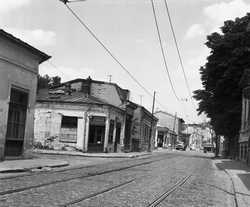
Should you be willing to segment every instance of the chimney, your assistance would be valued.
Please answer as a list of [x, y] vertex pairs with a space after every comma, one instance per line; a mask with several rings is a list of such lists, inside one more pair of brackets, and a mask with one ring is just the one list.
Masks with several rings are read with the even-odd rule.
[[82, 81], [82, 92], [86, 94], [88, 97], [90, 95], [91, 91], [91, 82], [92, 80], [90, 76], [88, 78]]

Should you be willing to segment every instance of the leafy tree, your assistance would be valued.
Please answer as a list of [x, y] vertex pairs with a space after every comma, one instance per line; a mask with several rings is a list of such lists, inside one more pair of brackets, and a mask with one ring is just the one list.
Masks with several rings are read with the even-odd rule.
[[61, 82], [61, 77], [57, 76], [53, 76], [55, 77], [52, 77], [52, 86], [56, 86], [60, 84]]
[[250, 12], [247, 15], [241, 18], [237, 18], [233, 21], [231, 20], [225, 21], [223, 26], [221, 28], [221, 33], [213, 33], [207, 37], [206, 46], [211, 50], [206, 63], [200, 70], [203, 89], [194, 91], [194, 98], [199, 101], [199, 105], [198, 109], [199, 114], [204, 113], [211, 119], [211, 124], [217, 136], [222, 135], [229, 140], [229, 154], [235, 156], [235, 151], [237, 147], [238, 136], [241, 122], [241, 106], [242, 88], [239, 87], [239, 82], [245, 69], [250, 68]]
[[37, 82], [38, 86], [38, 90], [41, 89], [45, 88], [49, 88], [53, 86], [59, 85], [61, 82], [61, 77], [57, 76], [51, 77], [46, 74], [46, 75], [43, 76], [39, 75], [38, 76], [38, 84]]
[[38, 86], [37, 88], [39, 89], [48, 88], [49, 88], [49, 84], [51, 81], [51, 79], [47, 74], [43, 76], [39, 75], [38, 76], [38, 84], [37, 82]]

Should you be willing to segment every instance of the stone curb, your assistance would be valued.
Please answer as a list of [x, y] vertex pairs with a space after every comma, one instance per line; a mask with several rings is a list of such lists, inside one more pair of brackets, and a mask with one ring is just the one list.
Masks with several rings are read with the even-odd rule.
[[242, 184], [238, 179], [239, 179], [238, 176], [233, 173], [229, 170], [225, 169], [225, 171], [231, 178], [234, 186], [236, 199], [237, 203], [238, 206], [241, 207], [249, 207], [250, 203], [250, 198], [249, 196], [245, 196], [243, 195], [247, 195], [247, 194], [244, 189], [244, 185], [243, 187]]
[[[70, 164], [66, 161], [60, 161], [57, 163], [45, 163], [40, 164], [36, 163], [34, 164], [30, 164], [30, 166], [26, 167], [22, 167], [20, 163], [20, 167], [7, 166], [9, 165], [7, 163], [6, 166], [2, 167], [0, 162], [0, 173], [14, 173], [25, 172], [29, 171], [33, 169], [52, 168], [63, 167], [67, 166]], [[17, 161], [21, 162], [23, 161], [19, 160]], [[33, 161], [36, 159], [32, 160]]]
[[107, 158], [133, 158], [145, 156], [150, 155], [152, 155], [152, 153], [144, 153], [132, 154], [124, 153], [124, 155], [119, 154], [115, 155], [116, 154], [112, 154], [106, 153], [108, 154], [99, 153], [101, 154], [96, 153], [90, 154], [92, 153], [86, 153], [71, 151], [65, 151], [47, 150], [40, 150], [37, 149], [33, 150], [33, 153], [45, 154], [56, 155], [64, 155], [75, 156], [90, 157]]

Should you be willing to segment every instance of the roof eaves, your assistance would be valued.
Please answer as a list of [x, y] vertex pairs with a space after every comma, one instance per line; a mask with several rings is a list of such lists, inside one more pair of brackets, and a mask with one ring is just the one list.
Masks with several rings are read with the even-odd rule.
[[25, 42], [9, 33], [8, 33], [2, 29], [0, 29], [0, 35], [1, 35], [10, 40], [22, 46], [27, 49], [31, 52], [36, 55], [39, 55], [40, 57], [39, 64], [51, 58], [52, 57], [43, 52], [39, 50]]

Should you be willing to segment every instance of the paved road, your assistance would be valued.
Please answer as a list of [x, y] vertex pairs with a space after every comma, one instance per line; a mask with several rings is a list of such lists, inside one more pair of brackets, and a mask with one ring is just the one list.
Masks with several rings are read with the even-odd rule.
[[62, 171], [52, 172], [35, 173], [10, 179], [0, 179], [0, 207], [11, 206], [24, 207], [33, 206], [61, 206], [116, 207], [126, 207], [131, 206], [135, 207], [158, 206], [216, 206], [220, 207], [227, 206], [235, 206], [233, 189], [231, 181], [226, 173], [216, 168], [211, 156], [202, 153], [184, 152], [177, 152], [173, 153], [159, 153], [146, 157], [120, 160], [88, 167], [74, 167], [74, 169], [63, 169]]

